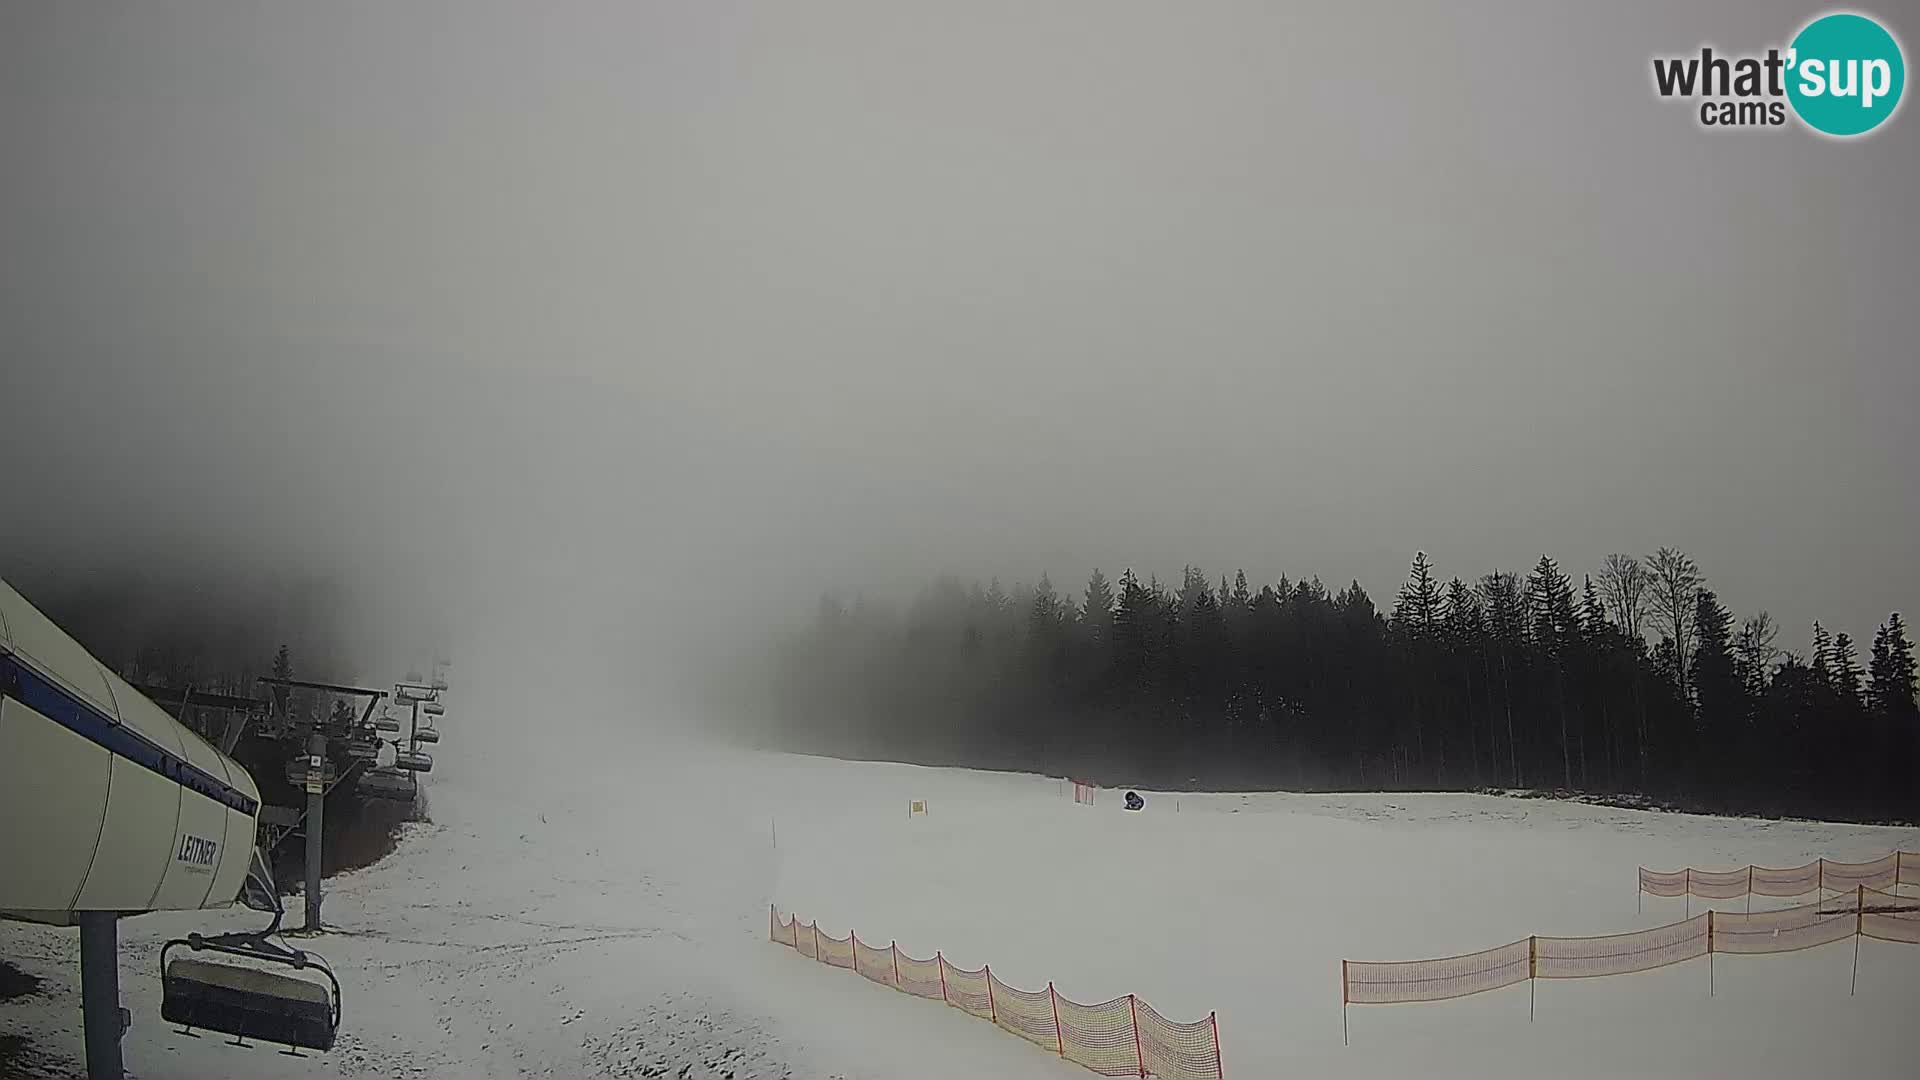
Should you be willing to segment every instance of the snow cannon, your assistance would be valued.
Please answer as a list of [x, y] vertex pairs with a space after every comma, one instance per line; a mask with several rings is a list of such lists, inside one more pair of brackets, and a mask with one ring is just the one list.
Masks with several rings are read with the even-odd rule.
[[1144, 799], [1136, 792], [1131, 790], [1125, 793], [1124, 802], [1124, 808], [1128, 811], [1141, 811], [1144, 807]]

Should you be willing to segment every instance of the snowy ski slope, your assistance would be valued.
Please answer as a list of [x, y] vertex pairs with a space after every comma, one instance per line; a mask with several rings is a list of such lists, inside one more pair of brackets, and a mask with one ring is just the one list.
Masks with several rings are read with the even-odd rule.
[[[942, 1078], [1091, 1076], [981, 1022], [809, 962], [765, 942], [769, 902], [832, 930], [993, 970], [1005, 982], [1091, 1001], [1134, 991], [1176, 1021], [1217, 1010], [1228, 1077], [1516, 1077], [1912, 1075], [1911, 1003], [1920, 997], [1920, 950], [1868, 940], [1861, 949], [1858, 996], [1848, 997], [1851, 944], [1786, 956], [1718, 957], [1713, 999], [1704, 962], [1615, 979], [1540, 984], [1532, 1023], [1526, 985], [1456, 1002], [1352, 1009], [1352, 1046], [1341, 1046], [1340, 959], [1414, 959], [1488, 947], [1529, 933], [1586, 935], [1675, 921], [1683, 902], [1651, 899], [1635, 914], [1635, 866], [1789, 865], [1818, 856], [1857, 860], [1920, 844], [1917, 830], [1733, 821], [1473, 796], [1148, 795], [1145, 813], [1123, 814], [1115, 791], [1085, 808], [1045, 778], [704, 749], [653, 739], [580, 757], [539, 740], [450, 739], [429, 787], [433, 817], [386, 863], [332, 882], [326, 916], [339, 930], [315, 944], [340, 970], [348, 998], [339, 1049], [305, 1061], [173, 1036], [157, 1018], [156, 946], [174, 932], [255, 923], [253, 913], [144, 916], [124, 923], [123, 995], [135, 1016], [126, 1057], [139, 1078], [600, 1076]], [[71, 932], [0, 923], [0, 955], [48, 979], [42, 995], [0, 1005], [0, 1033], [28, 1034], [44, 1052], [78, 1062], [76, 942]], [[928, 799], [931, 813], [908, 821], [907, 800]]]

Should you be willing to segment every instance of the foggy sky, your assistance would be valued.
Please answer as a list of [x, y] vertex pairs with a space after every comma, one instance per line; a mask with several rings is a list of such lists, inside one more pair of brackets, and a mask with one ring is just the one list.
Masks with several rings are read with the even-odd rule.
[[[1649, 56], [1781, 44], [1817, 9], [1789, 4], [1012, 4], [39, 4], [0, 7], [0, 455], [6, 466], [0, 559], [92, 569], [128, 563], [341, 573], [361, 584], [371, 643], [450, 635], [623, 673], [799, 612], [830, 585], [896, 591], [937, 573], [1052, 580], [1075, 594], [1092, 566], [1177, 578], [1181, 566], [1361, 581], [1384, 607], [1417, 548], [1465, 579], [1555, 555], [1577, 581], [1609, 552], [1685, 548], [1737, 615], [1770, 608], [1799, 648], [1814, 617], [1865, 642], [1889, 610], [1919, 608], [1914, 499], [1919, 128], [1911, 105], [1874, 138], [1841, 144], [1800, 132], [1712, 135], [1649, 89]], [[1920, 13], [1888, 3], [1868, 6], [1904, 37], [1912, 63]]]

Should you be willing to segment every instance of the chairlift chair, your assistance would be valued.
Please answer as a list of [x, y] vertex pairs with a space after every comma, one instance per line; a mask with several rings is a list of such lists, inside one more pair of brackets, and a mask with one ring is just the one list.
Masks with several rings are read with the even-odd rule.
[[[324, 1052], [332, 1048], [341, 1018], [341, 990], [337, 978], [323, 958], [269, 940], [279, 929], [284, 911], [258, 848], [241, 899], [248, 907], [273, 913], [273, 923], [264, 930], [205, 936], [196, 933], [164, 944], [160, 959], [163, 986], [162, 1019], [182, 1026], [178, 1033], [198, 1038], [197, 1028], [234, 1036], [231, 1045], [247, 1046], [246, 1038], [284, 1044], [289, 1056], [301, 1056], [298, 1047]], [[227, 961], [226, 956], [288, 967], [301, 974], [296, 976]], [[183, 946], [196, 955], [169, 959], [169, 954]]]
[[383, 715], [375, 720], [372, 726], [376, 731], [389, 734], [397, 734], [401, 729], [401, 723], [394, 717]]
[[436, 729], [429, 727], [423, 727], [414, 732], [413, 739], [414, 743], [435, 744], [440, 740], [440, 734]]
[[412, 775], [390, 766], [370, 768], [362, 773], [357, 783], [357, 790], [366, 797], [402, 802], [412, 802], [418, 795], [418, 786]]
[[430, 702], [425, 705], [422, 710], [425, 714], [432, 716], [441, 716], [445, 714], [445, 706], [437, 702]]
[[419, 773], [431, 771], [433, 763], [431, 756], [427, 753], [415, 750], [399, 751], [395, 754], [394, 768], [411, 773]]
[[432, 682], [432, 689], [436, 691], [443, 691], [449, 689], [446, 679], [443, 677], [435, 677]]
[[371, 760], [377, 758], [380, 744], [378, 738], [368, 737], [356, 737], [347, 742], [345, 751], [348, 756], [360, 760]]

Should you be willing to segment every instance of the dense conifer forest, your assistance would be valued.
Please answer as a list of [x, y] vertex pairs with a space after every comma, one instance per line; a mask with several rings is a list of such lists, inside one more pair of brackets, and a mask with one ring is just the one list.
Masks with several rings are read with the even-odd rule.
[[1085, 774], [1104, 782], [1167, 786], [1321, 789], [1526, 789], [1594, 793], [1717, 812], [1907, 821], [1920, 819], [1920, 726], [1912, 642], [1899, 614], [1890, 615], [1866, 650], [1816, 624], [1807, 655], [1778, 648], [1779, 626], [1764, 612], [1737, 618], [1687, 554], [1664, 548], [1642, 559], [1619, 554], [1577, 578], [1545, 555], [1529, 571], [1442, 580], [1423, 552], [1384, 612], [1357, 582], [1331, 590], [1317, 579], [1251, 584], [1243, 572], [1216, 580], [1192, 567], [1177, 585], [1095, 571], [1075, 599], [1046, 579], [1011, 587], [944, 579], [925, 587], [904, 611], [830, 594], [809, 626], [782, 639], [763, 688], [780, 744], [794, 749], [922, 762]]

